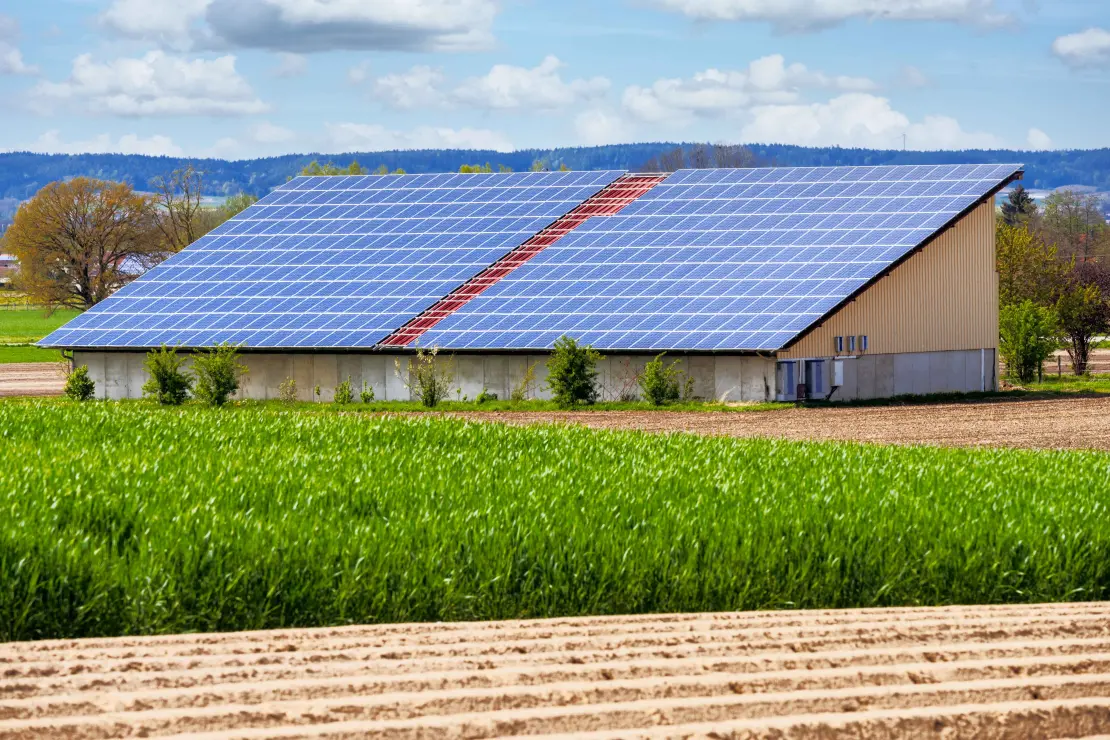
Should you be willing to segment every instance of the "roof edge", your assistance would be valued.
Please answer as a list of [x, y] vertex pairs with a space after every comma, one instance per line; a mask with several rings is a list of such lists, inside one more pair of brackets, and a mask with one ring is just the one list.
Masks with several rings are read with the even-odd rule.
[[897, 268], [919, 253], [938, 239], [941, 235], [949, 230], [983, 204], [993, 199], [1004, 189], [1014, 182], [1024, 178], [1024, 169], [1018, 169], [995, 187], [947, 222], [926, 239], [891, 264], [825, 313], [796, 335], [791, 340], [775, 351], [780, 352], [788, 350], [815, 331], [834, 315], [890, 274]]

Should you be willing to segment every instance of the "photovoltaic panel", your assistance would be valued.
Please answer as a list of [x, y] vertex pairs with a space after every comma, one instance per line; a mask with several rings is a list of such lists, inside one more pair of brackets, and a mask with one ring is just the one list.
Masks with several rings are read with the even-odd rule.
[[443, 296], [618, 178], [620, 171], [307, 177], [294, 179], [236, 217], [44, 339], [43, 346], [144, 348], [162, 345], [197, 347], [227, 342], [251, 348], [370, 348]]
[[855, 292], [1019, 172], [1019, 165], [929, 165], [917, 166], [688, 170], [677, 172], [615, 216], [593, 218], [545, 250], [423, 335], [421, 344], [449, 349], [548, 349], [563, 334], [605, 350], [648, 350], [747, 351], [780, 349]]

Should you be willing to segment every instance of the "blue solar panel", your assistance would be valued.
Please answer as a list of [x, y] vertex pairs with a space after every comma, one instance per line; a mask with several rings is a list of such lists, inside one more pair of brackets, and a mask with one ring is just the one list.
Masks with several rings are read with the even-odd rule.
[[477, 273], [618, 178], [620, 171], [498, 174], [306, 177], [293, 180], [235, 218], [47, 337], [42, 345], [66, 347], [149, 347], [163, 345], [195, 347], [227, 342], [253, 348], [370, 348]]
[[594, 218], [549, 247], [426, 333], [420, 343], [451, 349], [548, 349], [563, 333], [606, 350], [779, 350], [851, 295], [1019, 171], [1020, 165], [926, 165], [922, 166], [692, 170], [678, 171], [615, 216]]

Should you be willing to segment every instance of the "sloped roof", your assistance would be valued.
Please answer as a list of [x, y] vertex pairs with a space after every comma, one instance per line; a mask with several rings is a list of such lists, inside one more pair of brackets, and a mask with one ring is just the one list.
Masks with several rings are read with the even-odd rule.
[[[604, 350], [772, 351], [785, 346], [974, 207], [1020, 176], [1021, 165], [943, 165], [926, 166], [685, 170], [674, 173], [614, 214], [590, 217], [461, 303], [419, 338], [419, 344], [453, 350], [543, 350], [564, 333]], [[606, 188], [617, 188], [619, 172], [312, 178], [299, 178], [42, 341], [44, 346], [144, 348], [165, 344], [195, 347], [226, 341], [250, 348], [371, 349], [473, 277]]]

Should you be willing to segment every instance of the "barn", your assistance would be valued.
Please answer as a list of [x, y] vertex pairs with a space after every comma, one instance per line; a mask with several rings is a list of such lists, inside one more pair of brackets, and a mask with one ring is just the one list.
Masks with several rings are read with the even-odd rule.
[[728, 401], [879, 398], [905, 394], [994, 390], [997, 384], [998, 306], [993, 197], [1022, 174], [1021, 165], [964, 165], [681, 170], [667, 175], [612, 171], [309, 177], [294, 178], [233, 219], [47, 337], [40, 345], [71, 350], [76, 364], [87, 365], [102, 397], [140, 397], [145, 351], [165, 344], [189, 350], [226, 342], [240, 346], [249, 371], [239, 395], [247, 399], [277, 398], [279, 386], [291, 377], [305, 400], [328, 400], [341, 379], [372, 387], [378, 399], [409, 399], [397, 362], [420, 347], [438, 347], [440, 360], [453, 362], [460, 392], [472, 398], [484, 388], [505, 398], [532, 365], [538, 377], [533, 393], [544, 398], [545, 360], [556, 339], [565, 334], [602, 351], [601, 396], [615, 399], [634, 391], [637, 370], [659, 352], [682, 362], [698, 397]]

